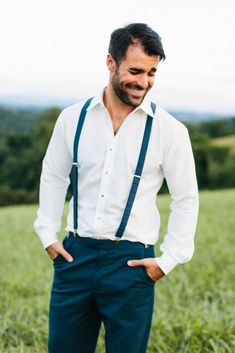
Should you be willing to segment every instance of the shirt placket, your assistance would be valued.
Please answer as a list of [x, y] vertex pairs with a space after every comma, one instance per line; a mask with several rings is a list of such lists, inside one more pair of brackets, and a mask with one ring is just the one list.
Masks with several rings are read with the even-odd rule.
[[105, 157], [104, 162], [101, 178], [100, 187], [96, 209], [94, 223], [93, 227], [93, 231], [97, 238], [100, 236], [102, 239], [103, 227], [105, 220], [105, 207], [107, 202], [108, 192], [110, 185], [110, 179], [113, 171], [113, 167], [115, 156], [115, 155], [117, 148], [117, 142], [118, 138], [116, 135], [107, 145], [107, 149]]

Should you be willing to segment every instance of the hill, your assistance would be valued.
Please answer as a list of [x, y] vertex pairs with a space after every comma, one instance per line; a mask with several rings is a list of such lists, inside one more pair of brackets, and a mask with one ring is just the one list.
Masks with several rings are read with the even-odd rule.
[[[55, 106], [50, 105], [50, 108], [48, 105], [42, 106], [28, 106], [0, 105], [0, 132], [9, 132], [26, 133], [32, 128], [42, 112], [47, 109], [53, 108]], [[169, 111], [174, 117], [183, 122], [187, 122], [191, 124], [194, 124], [202, 122], [206, 122], [210, 124], [214, 121], [223, 120], [220, 114], [206, 113], [200, 112], [196, 113], [188, 111]], [[61, 109], [68, 105], [69, 103], [66, 105], [59, 108]], [[227, 120], [231, 118], [228, 117], [223, 119]]]
[[211, 143], [217, 146], [222, 147], [220, 146], [225, 146], [230, 148], [232, 154], [235, 154], [235, 134], [232, 134], [234, 135], [220, 137], [218, 138], [214, 138]]
[[19, 133], [24, 132], [28, 132], [35, 123], [39, 116], [40, 111], [33, 109], [21, 109], [10, 107], [12, 108], [0, 106], [0, 131], [15, 132]]

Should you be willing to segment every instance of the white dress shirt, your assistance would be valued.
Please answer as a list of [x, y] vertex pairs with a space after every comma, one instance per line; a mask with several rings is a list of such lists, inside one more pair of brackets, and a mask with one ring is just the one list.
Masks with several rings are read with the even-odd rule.
[[[152, 130], [142, 175], [129, 219], [122, 239], [147, 244], [155, 244], [158, 239], [160, 224], [160, 216], [156, 204], [156, 197], [165, 176], [172, 199], [167, 233], [160, 247], [162, 254], [155, 260], [166, 275], [178, 264], [190, 261], [194, 251], [194, 237], [198, 213], [198, 192], [193, 155], [187, 128], [158, 105], [154, 117], [148, 96], [146, 96], [142, 104], [130, 113], [122, 124], [115, 136], [111, 119], [104, 105], [102, 93], [93, 99], [88, 109], [81, 136], [78, 149], [78, 232], [81, 237], [89, 237], [97, 239], [115, 239], [115, 235], [120, 223], [130, 190], [138, 158], [147, 116], [148, 114], [153, 117]], [[40, 185], [40, 203], [34, 227], [40, 238], [45, 248], [57, 241], [57, 236], [61, 227], [61, 221], [67, 189], [70, 181], [69, 176], [72, 166], [74, 138], [81, 109], [86, 101], [82, 101], [63, 110], [56, 123], [43, 163]], [[73, 197], [70, 201], [66, 231], [73, 231]]]

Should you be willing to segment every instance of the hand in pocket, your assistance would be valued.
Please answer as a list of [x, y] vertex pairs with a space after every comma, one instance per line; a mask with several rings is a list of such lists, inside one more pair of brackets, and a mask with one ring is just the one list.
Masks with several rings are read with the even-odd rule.
[[46, 248], [46, 250], [49, 256], [53, 261], [60, 255], [65, 258], [66, 261], [71, 262], [73, 261], [73, 259], [71, 255], [66, 251], [61, 243], [62, 242], [57, 241]]
[[145, 267], [146, 271], [148, 275], [154, 282], [165, 276], [165, 274], [157, 264], [154, 258], [143, 258], [145, 259], [138, 260], [132, 259], [134, 260], [130, 260], [127, 262], [128, 266], [136, 267], [137, 266], [141, 266]]

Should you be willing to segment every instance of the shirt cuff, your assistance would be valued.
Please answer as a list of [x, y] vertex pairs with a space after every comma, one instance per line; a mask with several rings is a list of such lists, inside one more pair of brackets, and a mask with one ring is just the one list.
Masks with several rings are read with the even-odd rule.
[[44, 248], [45, 249], [49, 246], [58, 241], [58, 237], [57, 234], [50, 233], [45, 232], [45, 234], [43, 231], [43, 234], [40, 234], [39, 237]]
[[160, 268], [165, 274], [166, 275], [174, 268], [178, 265], [178, 261], [175, 258], [168, 254], [164, 253], [159, 257], [156, 257], [155, 260], [157, 264]]

